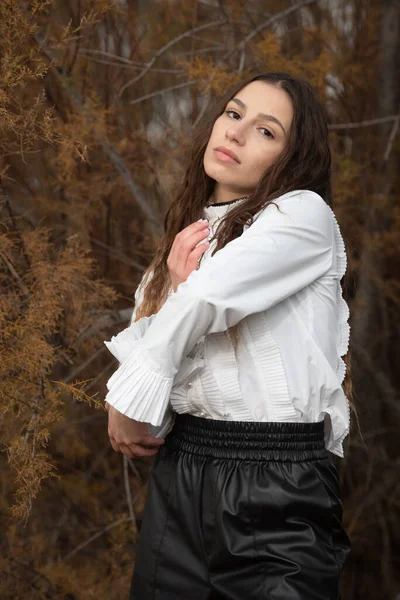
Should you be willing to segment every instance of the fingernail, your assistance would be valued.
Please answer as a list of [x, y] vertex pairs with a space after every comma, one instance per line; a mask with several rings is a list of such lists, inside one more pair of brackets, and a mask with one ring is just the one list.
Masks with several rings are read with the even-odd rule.
[[200, 219], [201, 222], [208, 222], [208, 219]]

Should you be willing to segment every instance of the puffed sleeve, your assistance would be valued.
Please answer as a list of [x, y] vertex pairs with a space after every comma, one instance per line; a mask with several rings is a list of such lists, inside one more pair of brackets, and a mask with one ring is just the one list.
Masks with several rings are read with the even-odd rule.
[[278, 198], [279, 210], [272, 204], [261, 211], [251, 226], [202, 264], [201, 269], [192, 271], [188, 277], [167, 300], [148, 326], [144, 335], [133, 344], [129, 356], [107, 382], [108, 392], [106, 400], [118, 410], [133, 419], [159, 425], [167, 411], [174, 378], [186, 356], [202, 336], [223, 331], [237, 324], [248, 315], [266, 310], [310, 284], [329, 270], [333, 262], [334, 225], [331, 211], [322, 198], [313, 192], [302, 191], [297, 194]]
[[[153, 270], [145, 273], [136, 289], [134, 297], [135, 302], [132, 314], [130, 320], [130, 325], [116, 336], [113, 336], [110, 341], [104, 342], [108, 349], [119, 362], [121, 366], [129, 357], [133, 348], [138, 340], [144, 336], [148, 328], [155, 316], [155, 313], [149, 317], [143, 317], [135, 322], [137, 312], [143, 302], [145, 289], [153, 275]], [[167, 409], [160, 424], [156, 427], [148, 422], [148, 434], [154, 437], [163, 437], [169, 428], [173, 420], [172, 410]], [[104, 399], [111, 404], [108, 396]]]

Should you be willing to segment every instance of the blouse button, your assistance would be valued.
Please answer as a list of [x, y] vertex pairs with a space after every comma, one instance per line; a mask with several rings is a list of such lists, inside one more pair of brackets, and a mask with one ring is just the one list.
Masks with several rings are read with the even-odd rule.
[[190, 387], [192, 387], [192, 383], [190, 381], [188, 384], [188, 387], [192, 388]]

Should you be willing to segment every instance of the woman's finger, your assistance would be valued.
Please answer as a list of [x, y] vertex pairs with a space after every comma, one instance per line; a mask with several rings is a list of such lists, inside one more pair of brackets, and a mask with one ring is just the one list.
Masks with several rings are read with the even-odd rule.
[[195, 233], [207, 227], [207, 222], [200, 223], [199, 221], [186, 227], [182, 230], [176, 235], [170, 250], [168, 261], [174, 264], [178, 258], [179, 250], [182, 244], [187, 238], [191, 236]]
[[180, 232], [177, 235], [178, 239], [183, 242], [188, 238], [208, 227], [208, 220], [204, 221], [198, 221], [191, 224], [185, 228]]
[[154, 448], [147, 448], [139, 444], [131, 444], [129, 447], [130, 451], [135, 455], [133, 456], [138, 457], [153, 456], [158, 452], [159, 448], [158, 447]]
[[186, 277], [188, 277], [191, 272], [197, 268], [199, 260], [204, 253], [206, 251], [210, 244], [209, 242], [205, 242], [196, 247], [189, 255], [187, 260], [186, 267]]
[[110, 437], [110, 442], [114, 450], [118, 452], [120, 451], [119, 445], [114, 439]]
[[165, 442], [165, 438], [157, 438], [150, 436], [144, 436], [140, 438], [135, 442], [143, 446], [147, 447], [158, 446], [156, 447], [162, 446]]
[[[180, 280], [186, 280], [188, 276], [197, 266], [197, 261], [210, 243], [206, 241], [211, 231], [207, 230], [203, 230], [187, 238], [182, 244], [179, 249], [179, 256], [176, 262], [176, 274]], [[197, 256], [197, 260], [192, 259], [190, 263], [190, 269], [188, 263], [193, 251], [194, 253], [196, 250], [195, 257]]]
[[195, 245], [208, 236], [209, 231], [205, 232], [204, 230], [207, 226], [206, 222], [201, 223], [197, 222], [190, 225], [184, 229], [176, 236], [168, 258], [168, 262], [175, 273], [182, 273], [185, 269], [188, 256]]
[[122, 453], [129, 458], [135, 458], [135, 454], [134, 454], [129, 446], [125, 444], [121, 443], [119, 446]]

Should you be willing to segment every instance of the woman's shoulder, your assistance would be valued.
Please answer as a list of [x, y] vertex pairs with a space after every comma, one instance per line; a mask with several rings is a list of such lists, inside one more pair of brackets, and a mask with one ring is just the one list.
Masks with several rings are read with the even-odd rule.
[[280, 204], [294, 204], [300, 205], [305, 208], [318, 207], [323, 211], [330, 211], [331, 209], [327, 202], [325, 201], [323, 197], [314, 191], [307, 189], [297, 189], [283, 194], [274, 200], [275, 203]]
[[274, 199], [273, 203], [269, 204], [254, 215], [254, 221], [260, 217], [270, 219], [272, 211], [279, 213], [293, 219], [298, 223], [312, 224], [331, 227], [334, 214], [331, 208], [323, 198], [317, 193], [311, 190], [305, 189], [298, 189], [286, 193]]

